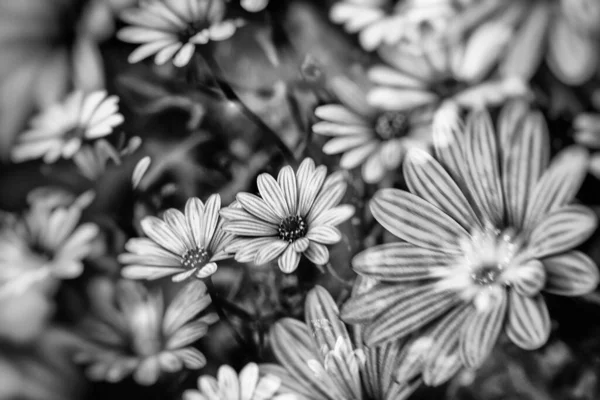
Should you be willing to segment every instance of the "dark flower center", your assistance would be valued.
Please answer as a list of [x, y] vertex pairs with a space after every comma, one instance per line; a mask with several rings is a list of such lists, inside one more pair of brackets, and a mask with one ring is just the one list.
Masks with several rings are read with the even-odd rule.
[[292, 215], [294, 216], [289, 216], [282, 220], [280, 224], [278, 229], [279, 237], [282, 240], [290, 242], [290, 243], [300, 238], [305, 236], [307, 229], [306, 223], [303, 218], [297, 215]]
[[465, 84], [453, 78], [448, 78], [442, 79], [434, 83], [430, 86], [430, 90], [436, 94], [442, 99], [446, 99], [452, 97], [465, 88]]
[[182, 265], [188, 269], [199, 268], [203, 267], [210, 259], [211, 255], [208, 251], [201, 247], [196, 247], [196, 248], [189, 250], [182, 256], [181, 261]]
[[394, 111], [386, 111], [379, 115], [375, 121], [374, 128], [375, 132], [381, 139], [388, 140], [394, 138], [399, 138], [404, 136], [409, 133], [410, 125], [409, 117], [406, 113]]
[[178, 38], [181, 43], [188, 43], [191, 38], [203, 30], [208, 28], [208, 24], [204, 21], [194, 21], [196, 22], [191, 22], [184, 28], [178, 32]]
[[483, 286], [489, 285], [495, 283], [498, 278], [501, 274], [502, 270], [499, 266], [495, 265], [484, 265], [473, 272], [471, 275], [472, 280], [477, 284]]

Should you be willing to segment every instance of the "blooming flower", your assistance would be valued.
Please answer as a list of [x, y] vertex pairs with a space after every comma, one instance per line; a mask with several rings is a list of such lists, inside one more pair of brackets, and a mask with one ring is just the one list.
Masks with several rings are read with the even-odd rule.
[[397, 342], [386, 344], [379, 348], [360, 348], [353, 345], [346, 327], [339, 317], [338, 307], [325, 289], [319, 286], [309, 292], [306, 301], [306, 324], [288, 317], [277, 322], [271, 330], [272, 349], [281, 365], [261, 365], [261, 370], [279, 376], [282, 381], [282, 390], [288, 390], [312, 400], [344, 400], [348, 399], [399, 400], [407, 398], [418, 387], [418, 382], [407, 385], [397, 384], [394, 375], [394, 367], [399, 361], [402, 349]]
[[64, 204], [62, 196], [43, 198], [33, 197], [34, 201], [24, 215], [12, 224], [3, 227], [0, 233], [0, 291], [20, 291], [41, 282], [43, 286], [53, 286], [57, 279], [68, 279], [78, 277], [83, 272], [83, 260], [93, 252], [95, 239], [100, 231], [94, 223], [79, 223], [82, 210], [88, 203], [89, 193], [85, 193], [70, 204]]
[[341, 241], [342, 235], [336, 226], [353, 216], [354, 208], [349, 205], [338, 205], [345, 193], [347, 186], [340, 171], [327, 177], [327, 170], [325, 166], [316, 167], [312, 159], [307, 158], [301, 163], [295, 175], [291, 166], [282, 167], [276, 181], [271, 175], [264, 173], [259, 175], [257, 181], [260, 197], [249, 193], [239, 193], [236, 197], [238, 203], [222, 210], [221, 215], [227, 220], [223, 228], [237, 237], [227, 250], [235, 253], [235, 259], [240, 262], [252, 262], [259, 265], [278, 259], [279, 268], [284, 272], [291, 273], [298, 267], [301, 253], [318, 266], [326, 264], [329, 258], [329, 252], [326, 246]]
[[350, 104], [329, 104], [320, 106], [315, 109], [315, 115], [323, 120], [314, 124], [312, 128], [315, 133], [333, 137], [322, 147], [325, 154], [343, 154], [340, 160], [340, 168], [351, 169], [361, 165], [362, 176], [366, 183], [377, 183], [385, 176], [386, 172], [395, 170], [400, 164], [407, 149], [415, 147], [426, 149], [431, 143], [430, 125], [433, 117], [432, 107], [422, 107], [404, 112], [400, 111], [386, 111], [371, 107], [366, 103], [366, 99], [359, 99], [355, 96]]
[[96, 139], [111, 134], [114, 128], [123, 122], [123, 116], [118, 113], [118, 96], [110, 96], [104, 91], [97, 91], [86, 95], [81, 91], [76, 91], [68, 96], [63, 103], [54, 104], [32, 119], [30, 128], [18, 136], [16, 145], [12, 148], [12, 157], [14, 161], [19, 162], [42, 157], [46, 163], [56, 162], [60, 157], [69, 158], [73, 157], [81, 147], [83, 141]]
[[579, 85], [593, 77], [597, 70], [600, 52], [600, 3], [594, 0], [555, 0], [544, 2], [516, 2], [511, 4], [505, 3], [503, 7], [516, 9], [521, 18], [520, 27], [513, 44], [509, 50], [502, 66], [502, 71], [505, 76], [517, 76], [528, 81], [537, 70], [541, 61], [545, 58], [546, 63], [557, 77], [566, 84], [573, 85]]
[[203, 281], [192, 281], [181, 288], [165, 310], [163, 296], [159, 291], [149, 291], [138, 282], [122, 280], [115, 285], [108, 281], [98, 279], [90, 287], [93, 315], [83, 321], [80, 328], [82, 336], [86, 341], [76, 355], [76, 361], [87, 365], [86, 374], [90, 379], [117, 382], [132, 373], [137, 383], [150, 386], [156, 382], [161, 372], [177, 372], [183, 368], [194, 369], [202, 368], [206, 362], [204, 355], [190, 345], [206, 334], [209, 325], [217, 321], [218, 317], [213, 313], [194, 318], [212, 302]]
[[62, 100], [73, 86], [76, 90], [92, 91], [104, 88], [104, 75], [103, 64], [98, 44], [109, 37], [114, 30], [113, 14], [126, 3], [130, 3], [136, 0], [91, 0], [83, 2], [79, 0], [67, 0], [59, 2], [49, 2], [45, 0], [24, 0], [20, 1], [0, 0], [0, 23], [3, 40], [0, 46], [3, 56], [0, 62], [0, 94], [2, 101], [0, 108], [0, 128], [2, 132], [0, 148], [3, 157], [7, 156], [14, 137], [22, 130], [29, 115]]
[[230, 38], [243, 23], [242, 20], [224, 19], [226, 9], [225, 0], [152, 0], [141, 3], [139, 8], [124, 10], [121, 15], [121, 19], [132, 26], [121, 29], [117, 35], [123, 42], [143, 44], [130, 54], [129, 63], [136, 63], [154, 54], [155, 63], [161, 65], [172, 59], [174, 65], [181, 67], [187, 65], [191, 59], [197, 45], [204, 45], [211, 41], [221, 41]]
[[370, 206], [374, 216], [381, 225], [402, 241], [368, 248], [353, 259], [353, 267], [358, 273], [380, 281], [369, 290], [352, 298], [343, 306], [342, 317], [350, 323], [366, 323], [365, 340], [368, 345], [376, 345], [406, 336], [423, 328], [422, 338], [430, 341], [428, 345], [416, 344], [423, 352], [421, 357], [413, 357], [427, 384], [438, 384], [449, 378], [460, 362], [468, 367], [477, 367], [485, 360], [503, 329], [514, 344], [526, 349], [534, 349], [544, 345], [550, 333], [550, 319], [542, 292], [571, 296], [586, 294], [595, 288], [599, 280], [597, 267], [589, 257], [572, 249], [586, 240], [596, 227], [596, 217], [587, 207], [571, 204], [586, 174], [587, 153], [579, 147], [566, 148], [548, 167], [549, 144], [544, 121], [539, 113], [530, 112], [523, 103], [514, 102], [504, 108], [499, 119], [499, 138], [495, 135], [489, 115], [484, 111], [471, 113], [464, 132], [435, 129], [437, 161], [425, 152], [414, 150], [404, 164], [404, 175], [410, 192], [393, 189], [381, 189], [374, 197]]
[[443, 30], [446, 26], [451, 16], [455, 14], [455, 2], [445, 0], [405, 1], [394, 2], [387, 0], [340, 0], [333, 5], [330, 11], [330, 19], [335, 23], [343, 24], [346, 31], [358, 34], [360, 44], [365, 50], [370, 51], [374, 50], [383, 44], [409, 46], [420, 42], [424, 35]]
[[250, 400], [254, 399], [269, 400], [294, 400], [299, 398], [292, 394], [276, 394], [280, 387], [281, 381], [278, 377], [271, 375], [259, 376], [259, 368], [257, 364], [253, 363], [249, 363], [240, 371], [239, 376], [234, 369], [227, 365], [220, 366], [216, 380], [213, 376], [204, 375], [198, 378], [198, 390], [186, 390], [183, 395], [183, 400]]
[[141, 222], [142, 229], [149, 238], [132, 238], [126, 243], [125, 248], [128, 252], [119, 256], [119, 261], [126, 265], [122, 271], [123, 276], [132, 279], [156, 279], [174, 274], [173, 281], [181, 281], [194, 275], [198, 278], [204, 278], [213, 274], [217, 269], [217, 262], [231, 257], [225, 249], [233, 237], [223, 230], [223, 222], [219, 215], [221, 204], [220, 195], [211, 195], [205, 204], [197, 198], [192, 198], [187, 201], [184, 213], [176, 209], [169, 209], [164, 212], [163, 219], [150, 216], [144, 218]]

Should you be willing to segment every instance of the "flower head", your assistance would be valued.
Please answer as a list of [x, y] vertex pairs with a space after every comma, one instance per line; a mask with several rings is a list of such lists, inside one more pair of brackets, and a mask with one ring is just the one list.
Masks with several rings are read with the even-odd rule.
[[280, 377], [282, 381], [282, 391], [291, 391], [309, 399], [330, 400], [362, 399], [385, 400], [401, 400], [409, 397], [418, 385], [419, 381], [406, 385], [397, 384], [394, 378], [394, 368], [400, 360], [402, 349], [398, 342], [390, 343], [378, 348], [364, 348], [354, 345], [346, 327], [339, 317], [338, 307], [325, 289], [317, 285], [308, 295], [306, 301], [306, 323], [288, 318], [278, 321], [271, 330], [272, 345], [276, 358], [282, 365], [261, 365], [261, 370]]
[[253, 399], [272, 400], [295, 400], [299, 398], [292, 394], [277, 394], [282, 382], [278, 377], [268, 374], [261, 377], [259, 373], [259, 368], [257, 364], [253, 363], [249, 363], [238, 373], [230, 366], [224, 365], [219, 368], [216, 379], [211, 376], [205, 375], [198, 377], [198, 390], [186, 390], [183, 395], [183, 400], [204, 400], [208, 399], [217, 400], [249, 400]]
[[516, 102], [504, 107], [499, 120], [499, 133], [496, 137], [487, 111], [475, 112], [470, 115], [464, 131], [435, 130], [435, 138], [446, 136], [445, 140], [436, 140], [436, 155], [440, 161], [421, 151], [411, 152], [405, 162], [404, 173], [410, 192], [393, 189], [381, 189], [372, 200], [371, 209], [378, 222], [402, 241], [368, 248], [353, 259], [353, 267], [358, 273], [380, 281], [369, 290], [352, 298], [344, 307], [342, 315], [347, 322], [366, 323], [365, 340], [369, 346], [404, 337], [421, 329], [426, 330], [420, 335], [433, 340], [415, 366], [428, 384], [438, 384], [449, 378], [461, 363], [469, 367], [477, 367], [485, 360], [503, 329], [515, 344], [525, 349], [534, 349], [544, 345], [550, 333], [550, 319], [542, 292], [574, 297], [592, 291], [598, 283], [598, 268], [588, 256], [572, 249], [587, 239], [596, 227], [596, 216], [587, 207], [571, 204], [586, 174], [587, 153], [579, 147], [566, 148], [548, 167], [549, 143], [543, 119], [539, 113], [529, 112], [526, 105]]
[[278, 264], [281, 270], [287, 273], [293, 272], [298, 266], [301, 254], [317, 265], [325, 265], [329, 258], [329, 252], [326, 246], [341, 241], [342, 235], [336, 226], [353, 216], [354, 208], [349, 205], [338, 205], [347, 190], [342, 173], [337, 172], [327, 177], [327, 170], [325, 166], [316, 167], [312, 159], [307, 158], [301, 164], [295, 174], [289, 165], [281, 169], [276, 180], [270, 175], [266, 173], [259, 175], [257, 180], [260, 197], [249, 193], [239, 193], [236, 197], [238, 203], [222, 210], [221, 215], [227, 220], [223, 228], [237, 237], [228, 249], [235, 254], [235, 259], [240, 262], [253, 262], [259, 265], [278, 259]]
[[114, 128], [123, 122], [123, 117], [118, 111], [118, 96], [110, 96], [104, 91], [97, 91], [85, 95], [81, 90], [71, 94], [61, 103], [54, 104], [32, 119], [29, 130], [20, 134], [12, 151], [13, 160], [19, 162], [42, 157], [46, 163], [56, 162], [60, 157], [71, 158], [79, 151], [84, 141], [96, 139], [111, 134]]
[[60, 194], [55, 197], [42, 198], [30, 196], [34, 200], [24, 215], [13, 223], [3, 227], [0, 233], [0, 290], [14, 290], [19, 291], [41, 282], [52, 286], [57, 279], [68, 279], [78, 277], [83, 272], [83, 260], [93, 252], [95, 240], [100, 230], [94, 223], [79, 223], [82, 211], [89, 201], [90, 193], [86, 193], [68, 204], [64, 203], [65, 198]]
[[195, 316], [207, 308], [211, 301], [204, 283], [200, 281], [192, 281], [183, 286], [165, 309], [163, 297], [159, 291], [149, 291], [139, 282], [122, 280], [115, 285], [109, 281], [97, 280], [89, 287], [93, 314], [82, 322], [80, 329], [82, 337], [87, 341], [76, 355], [76, 361], [87, 365], [86, 374], [90, 379], [116, 382], [133, 373], [133, 377], [139, 384], [150, 385], [156, 382], [161, 372], [177, 372], [183, 368], [194, 369], [202, 368], [206, 362], [204, 355], [191, 345], [206, 334], [209, 326], [218, 320], [217, 315], [212, 313], [199, 317]]
[[191, 198], [187, 201], [184, 213], [176, 209], [169, 209], [164, 212], [162, 220], [156, 217], [145, 217], [141, 222], [142, 229], [149, 238], [132, 238], [124, 245], [127, 252], [119, 256], [119, 261], [125, 265], [122, 271], [123, 276], [132, 279], [155, 279], [173, 275], [173, 281], [182, 281], [193, 275], [198, 278], [205, 278], [213, 274], [217, 269], [217, 262], [231, 257], [225, 248], [230, 242], [233, 236], [223, 230], [223, 220], [219, 216], [221, 201], [219, 195], [213, 195], [208, 198], [205, 205], [199, 198]]
[[142, 44], [129, 55], [129, 63], [136, 63], [154, 54], [155, 63], [161, 65], [172, 59], [174, 64], [179, 67], [187, 65], [193, 56], [196, 46], [206, 44], [210, 41], [219, 41], [229, 39], [242, 24], [242, 20], [225, 19], [226, 5], [224, 0], [151, 0], [140, 3], [139, 8], [128, 9], [121, 13], [121, 19], [133, 26], [121, 29], [118, 33], [118, 37], [125, 42]]

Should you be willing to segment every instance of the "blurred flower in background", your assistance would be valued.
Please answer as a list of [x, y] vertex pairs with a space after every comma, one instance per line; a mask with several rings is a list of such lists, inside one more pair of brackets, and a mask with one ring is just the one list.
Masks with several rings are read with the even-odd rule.
[[14, 136], [23, 128], [25, 122], [32, 112], [46, 108], [62, 100], [68, 92], [75, 90], [93, 91], [104, 87], [104, 68], [98, 44], [110, 37], [114, 29], [113, 16], [114, 11], [136, 0], [62, 0], [49, 2], [45, 0], [26, 0], [20, 1], [0, 0], [0, 45], [3, 55], [0, 65], [0, 149], [2, 157], [6, 157]]
[[342, 234], [336, 226], [349, 219], [354, 213], [354, 207], [349, 205], [338, 205], [345, 193], [347, 185], [342, 173], [334, 173], [327, 177], [327, 168], [323, 166], [316, 167], [313, 159], [307, 158], [300, 164], [296, 174], [289, 165], [281, 169], [276, 180], [267, 173], [260, 174], [256, 180], [261, 197], [248, 193], [237, 193], [237, 204], [221, 210], [221, 214], [225, 219], [224, 229], [237, 236], [227, 250], [235, 253], [235, 259], [240, 262], [253, 262], [258, 265], [265, 264], [277, 259], [279, 267], [283, 272], [290, 273], [297, 269], [302, 254], [318, 266], [326, 264], [329, 259], [329, 252], [326, 245], [337, 243], [342, 239]]
[[259, 12], [263, 10], [268, 6], [269, 2], [269, 0], [241, 0], [240, 3], [243, 9], [249, 12]]
[[142, 385], [152, 385], [158, 380], [162, 372], [170, 373], [179, 371], [183, 368], [194, 369], [202, 368], [206, 363], [204, 355], [191, 345], [205, 335], [209, 326], [218, 320], [217, 315], [212, 313], [197, 316], [208, 307], [211, 301], [205, 285], [200, 281], [193, 281], [182, 287], [165, 309], [163, 296], [160, 290], [147, 290], [142, 284], [132, 281], [121, 280], [114, 284], [107, 279], [99, 278], [89, 285], [89, 294], [93, 313], [81, 322], [80, 329], [82, 337], [86, 342], [76, 355], [76, 361], [87, 365], [86, 374], [90, 379], [116, 382], [133, 373], [134, 380]]
[[73, 161], [83, 176], [91, 180], [96, 180], [104, 174], [110, 161], [117, 166], [122, 165], [124, 158], [133, 154], [142, 145], [142, 140], [137, 135], [127, 140], [124, 135], [121, 135], [118, 142], [115, 146], [105, 139], [99, 139], [91, 143], [83, 144], [79, 151], [73, 155]]
[[280, 388], [281, 384], [281, 380], [277, 377], [273, 375], [268, 375], [260, 376], [258, 364], [253, 363], [249, 363], [238, 373], [230, 366], [224, 365], [219, 368], [216, 380], [213, 376], [204, 375], [198, 378], [198, 390], [186, 390], [183, 395], [183, 400], [297, 400], [301, 399], [297, 396], [289, 393], [281, 394], [276, 394]]
[[600, 153], [597, 152], [600, 150], [600, 90], [595, 90], [591, 97], [592, 97], [592, 105], [595, 111], [583, 112], [576, 116], [573, 122], [574, 131], [574, 139], [579, 144], [587, 147], [594, 151], [590, 157], [589, 170], [596, 178], [600, 179]]
[[125, 247], [128, 252], [119, 256], [119, 261], [126, 265], [122, 271], [123, 276], [132, 279], [155, 279], [173, 275], [173, 281], [181, 281], [193, 276], [200, 279], [208, 277], [217, 271], [217, 262], [232, 257], [226, 250], [232, 239], [232, 235], [223, 229], [223, 221], [219, 214], [221, 207], [220, 195], [211, 195], [205, 204], [197, 198], [192, 198], [187, 201], [185, 208], [185, 215], [176, 209], [169, 209], [164, 212], [162, 220], [153, 216], [145, 217], [141, 222], [142, 231], [150, 238], [132, 238], [126, 243]]
[[152, 0], [141, 3], [139, 7], [125, 10], [120, 15], [121, 19], [132, 26], [121, 29], [118, 33], [119, 39], [125, 42], [141, 45], [129, 55], [129, 63], [136, 63], [155, 54], [154, 61], [158, 66], [172, 60], [175, 66], [182, 67], [190, 62], [198, 45], [204, 45], [212, 41], [219, 41], [229, 39], [244, 22], [240, 19], [225, 19], [227, 8], [224, 0], [195, 0], [169, 1]]
[[80, 149], [84, 140], [94, 140], [111, 134], [114, 128], [122, 123], [124, 118], [118, 111], [118, 96], [110, 96], [104, 91], [97, 91], [86, 95], [80, 90], [69, 95], [63, 102], [51, 105], [40, 114], [32, 119], [30, 129], [17, 136], [17, 142], [12, 150], [12, 158], [15, 162], [19, 162], [42, 157], [46, 163], [54, 163], [61, 157], [69, 159], [73, 157]]
[[[436, 141], [436, 152], [439, 162], [425, 152], [413, 149], [405, 163], [404, 174], [410, 193], [396, 189], [383, 189], [376, 193], [370, 207], [377, 222], [403, 241], [373, 247], [358, 254], [353, 261], [353, 267], [358, 273], [380, 281], [369, 290], [349, 300], [344, 306], [342, 316], [350, 323], [366, 323], [365, 343], [372, 346], [403, 338], [425, 327], [420, 337], [433, 342], [426, 346], [417, 340], [412, 344], [422, 350], [421, 362], [416, 363], [416, 373], [423, 371], [425, 384], [436, 385], [450, 378], [456, 369], [447, 365], [461, 363], [470, 369], [480, 366], [493, 348], [501, 332], [505, 331], [512, 342], [524, 349], [537, 349], [545, 344], [550, 334], [550, 317], [542, 292], [570, 296], [579, 296], [595, 290], [599, 279], [598, 267], [587, 255], [573, 249], [587, 239], [597, 227], [596, 215], [587, 207], [572, 204], [587, 172], [587, 153], [577, 146], [565, 149], [548, 166], [549, 148], [545, 122], [541, 114], [532, 112], [522, 102], [514, 102], [504, 107], [499, 119], [498, 140], [488, 112], [475, 112], [469, 115], [464, 131], [435, 130], [434, 136], [450, 135], [441, 142]], [[438, 368], [449, 371], [445, 378], [440, 378]]]
[[305, 311], [306, 324], [288, 317], [277, 322], [271, 330], [271, 340], [274, 353], [281, 366], [270, 364], [261, 365], [261, 371], [279, 376], [282, 381], [282, 391], [291, 391], [312, 400], [337, 400], [369, 398], [375, 400], [400, 400], [408, 398], [420, 383], [401, 385], [397, 383], [394, 373], [401, 354], [401, 348], [398, 342], [386, 344], [379, 348], [371, 347], [354, 346], [351, 340], [347, 329], [339, 317], [339, 310], [331, 296], [324, 288], [317, 286], [307, 294]]

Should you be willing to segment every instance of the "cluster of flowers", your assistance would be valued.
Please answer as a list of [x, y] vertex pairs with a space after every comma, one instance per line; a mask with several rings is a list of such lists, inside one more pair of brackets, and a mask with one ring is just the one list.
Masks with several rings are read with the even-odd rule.
[[[330, 7], [331, 24], [341, 24], [377, 61], [365, 69], [366, 88], [340, 74], [324, 78], [332, 99], [314, 108], [312, 131], [334, 173], [307, 157], [280, 169], [276, 176], [263, 172], [256, 177], [257, 193], [238, 192], [231, 204], [223, 205], [220, 194], [188, 199], [183, 210], [169, 208], [140, 220], [140, 237], [130, 237], [118, 257], [120, 278], [94, 277], [86, 289], [91, 311], [77, 326], [75, 360], [85, 366], [89, 379], [117, 382], [131, 375], [141, 385], [154, 385], [164, 373], [202, 369], [208, 361], [195, 345], [220, 318], [210, 307], [215, 300], [211, 278], [225, 260], [251, 267], [272, 264], [288, 275], [311, 264], [326, 272], [332, 246], [344, 241], [343, 225], [373, 218], [383, 229], [348, 265], [357, 275], [350, 298], [339, 304], [324, 287], [316, 286], [306, 295], [305, 322], [290, 318], [279, 319], [270, 329], [269, 344], [278, 363], [249, 363], [238, 373], [228, 365], [221, 366], [216, 377], [200, 375], [197, 389], [183, 392], [183, 399], [257, 400], [324, 399], [405, 399], [421, 385], [440, 386], [462, 370], [481, 367], [503, 334], [522, 349], [535, 350], [546, 344], [551, 333], [551, 318], [544, 295], [580, 296], [594, 291], [600, 279], [598, 268], [589, 256], [576, 249], [594, 233], [598, 224], [595, 213], [575, 200], [588, 171], [600, 176], [600, 164], [583, 146], [599, 146], [600, 113], [581, 113], [573, 122], [576, 143], [550, 158], [550, 139], [544, 115], [535, 108], [536, 93], [529, 86], [542, 61], [563, 85], [581, 85], [597, 74], [600, 48], [600, 4], [592, 0], [537, 1], [471, 0], [339, 0]], [[46, 165], [69, 159], [90, 182], [101, 180], [110, 159], [118, 166], [138, 152], [143, 140], [133, 136], [117, 145], [108, 138], [125, 123], [116, 95], [109, 94], [95, 69], [99, 40], [113, 35], [106, 22], [101, 30], [90, 13], [112, 21], [112, 12], [126, 25], [115, 34], [120, 41], [140, 45], [129, 54], [128, 62], [137, 64], [153, 56], [153, 64], [194, 69], [199, 61], [211, 67], [211, 44], [229, 39], [252, 22], [246, 15], [269, 14], [267, 0], [160, 0], [132, 1], [92, 0], [74, 33], [76, 42], [64, 47], [44, 74], [36, 76], [37, 57], [29, 69], [21, 67], [1, 90], [29, 90], [15, 101], [22, 109], [39, 111], [11, 143], [10, 158], [14, 164], [41, 158]], [[2, 214], [0, 237], [0, 298], [38, 322], [9, 330], [7, 336], [37, 335], [52, 312], [51, 300], [61, 280], [79, 278], [86, 262], [106, 256], [106, 245], [101, 226], [85, 217], [95, 199], [90, 191], [77, 196], [62, 190], [41, 187], [29, 193], [26, 211]], [[350, 201], [345, 191], [353, 178], [374, 189], [364, 205]], [[141, 281], [169, 277], [181, 288], [165, 307], [166, 293]], [[132, 185], [137, 189], [151, 168], [150, 157], [142, 157], [133, 170]], [[31, 10], [18, 2], [0, 0], [1, 17]], [[22, 111], [0, 123], [7, 133], [21, 124]], [[495, 107], [501, 112], [493, 119], [488, 109]], [[43, 23], [34, 34], [45, 36]]]

